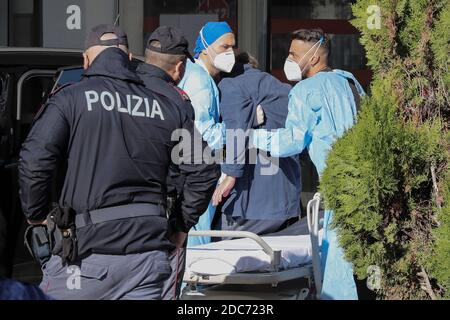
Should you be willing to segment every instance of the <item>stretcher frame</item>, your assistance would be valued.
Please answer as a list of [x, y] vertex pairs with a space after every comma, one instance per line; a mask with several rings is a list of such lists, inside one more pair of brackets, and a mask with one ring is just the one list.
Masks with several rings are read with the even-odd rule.
[[286, 270], [280, 270], [281, 256], [281, 251], [272, 249], [261, 237], [251, 232], [239, 231], [191, 231], [188, 236], [202, 237], [241, 238], [247, 238], [255, 241], [270, 258], [272, 271], [268, 272], [252, 272], [221, 275], [200, 275], [187, 272], [185, 273], [183, 281], [193, 288], [199, 285], [258, 285], [268, 284], [277, 287], [279, 283], [303, 278], [307, 278], [310, 285], [310, 289], [312, 288], [311, 281], [315, 284], [316, 299], [320, 299], [320, 294], [322, 290], [322, 275], [320, 261], [320, 252], [321, 248], [319, 236], [320, 223], [319, 216], [321, 197], [318, 192], [307, 205], [307, 218], [308, 228], [312, 246], [312, 258], [310, 263], [303, 266]]

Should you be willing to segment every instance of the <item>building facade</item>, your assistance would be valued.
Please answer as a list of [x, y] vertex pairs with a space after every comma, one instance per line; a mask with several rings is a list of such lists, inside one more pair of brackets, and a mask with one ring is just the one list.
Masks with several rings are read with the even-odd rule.
[[82, 49], [86, 31], [98, 23], [117, 23], [128, 32], [132, 51], [137, 55], [143, 55], [144, 43], [147, 36], [160, 25], [169, 24], [181, 27], [192, 44], [195, 39], [201, 26], [208, 20], [227, 21], [237, 34], [239, 47], [257, 57], [262, 67], [285, 81], [282, 70], [290, 42], [290, 32], [302, 28], [321, 28], [332, 36], [332, 55], [331, 64], [333, 68], [339, 68], [353, 72], [365, 86], [369, 85], [371, 74], [366, 65], [364, 51], [360, 44], [358, 31], [350, 24], [352, 1], [341, 0], [204, 0], [67, 0], [0, 0], [0, 46], [18, 46], [25, 47], [32, 46]]

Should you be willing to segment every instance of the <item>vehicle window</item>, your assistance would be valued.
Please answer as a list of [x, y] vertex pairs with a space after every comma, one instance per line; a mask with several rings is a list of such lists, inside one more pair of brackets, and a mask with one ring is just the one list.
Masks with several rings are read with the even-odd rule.
[[7, 97], [8, 93], [9, 75], [7, 74], [0, 73], [0, 112], [4, 112], [6, 108]]
[[10, 118], [7, 112], [8, 92], [9, 82], [10, 76], [5, 73], [0, 73], [0, 169], [3, 162], [8, 152], [9, 141], [8, 138], [8, 133], [10, 126]]
[[31, 124], [36, 114], [39, 110], [42, 105], [44, 99], [53, 82], [53, 75], [39, 75], [35, 76], [31, 76], [25, 80], [22, 87], [21, 98], [21, 118], [20, 116], [21, 123], [26, 125]]
[[84, 72], [84, 68], [74, 68], [72, 69], [65, 69], [60, 72], [57, 80], [52, 90], [53, 91], [59, 88], [64, 85], [71, 83], [75, 83], [80, 81]]

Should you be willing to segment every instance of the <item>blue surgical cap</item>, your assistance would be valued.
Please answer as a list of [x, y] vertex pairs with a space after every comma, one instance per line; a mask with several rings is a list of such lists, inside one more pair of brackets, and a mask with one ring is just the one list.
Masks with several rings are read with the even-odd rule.
[[[198, 58], [201, 52], [207, 48], [206, 45], [209, 46], [222, 36], [227, 33], [233, 33], [231, 27], [225, 22], [208, 22], [202, 29], [200, 32], [196, 42], [196, 46], [194, 50], [195, 58]], [[202, 42], [202, 35], [204, 37]]]

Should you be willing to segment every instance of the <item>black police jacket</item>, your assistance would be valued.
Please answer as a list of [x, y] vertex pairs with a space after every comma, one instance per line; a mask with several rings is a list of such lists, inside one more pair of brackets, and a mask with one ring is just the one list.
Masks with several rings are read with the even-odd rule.
[[[178, 88], [170, 75], [162, 69], [154, 65], [145, 63], [141, 63], [136, 70], [136, 72], [147, 88], [154, 92], [161, 94], [168, 97], [178, 106], [180, 111], [193, 120], [195, 120], [195, 113], [189, 97], [182, 89]], [[182, 195], [185, 181], [183, 177], [176, 166], [171, 166], [169, 170], [169, 174], [167, 178], [168, 196], [175, 202], [171, 210], [172, 216], [170, 220], [172, 231], [178, 231], [178, 222], [182, 215], [179, 198]], [[203, 150], [208, 147], [205, 141], [203, 144]]]
[[182, 112], [186, 112], [188, 116], [194, 120], [195, 116], [194, 110], [189, 97], [183, 90], [177, 87], [170, 75], [160, 68], [156, 66], [145, 63], [142, 63], [137, 66], [136, 72], [147, 88], [155, 92], [163, 95], [168, 97], [178, 106], [179, 106]]
[[[169, 98], [147, 90], [138, 77], [128, 69], [129, 60], [126, 54], [118, 48], [109, 48], [101, 53], [86, 72], [81, 82], [65, 88], [50, 98], [43, 111], [39, 113], [20, 153], [19, 172], [20, 193], [23, 210], [29, 220], [44, 220], [49, 210], [49, 197], [52, 174], [61, 162], [67, 161], [67, 169], [60, 199], [60, 206], [73, 208], [79, 215], [98, 209], [137, 203], [166, 204], [166, 179], [171, 162], [171, 152], [180, 141], [172, 141], [172, 133], [178, 129], [184, 129], [194, 137], [195, 125]], [[108, 254], [127, 254], [158, 250], [171, 249], [172, 245], [167, 239], [167, 219], [163, 216], [157, 216], [116, 220], [87, 226], [77, 230], [79, 255], [91, 253]], [[183, 219], [180, 228], [186, 231], [196, 224], [200, 216], [206, 209], [220, 174], [217, 165], [194, 165], [188, 161], [177, 164], [181, 174], [185, 176], [185, 187], [182, 201]]]

